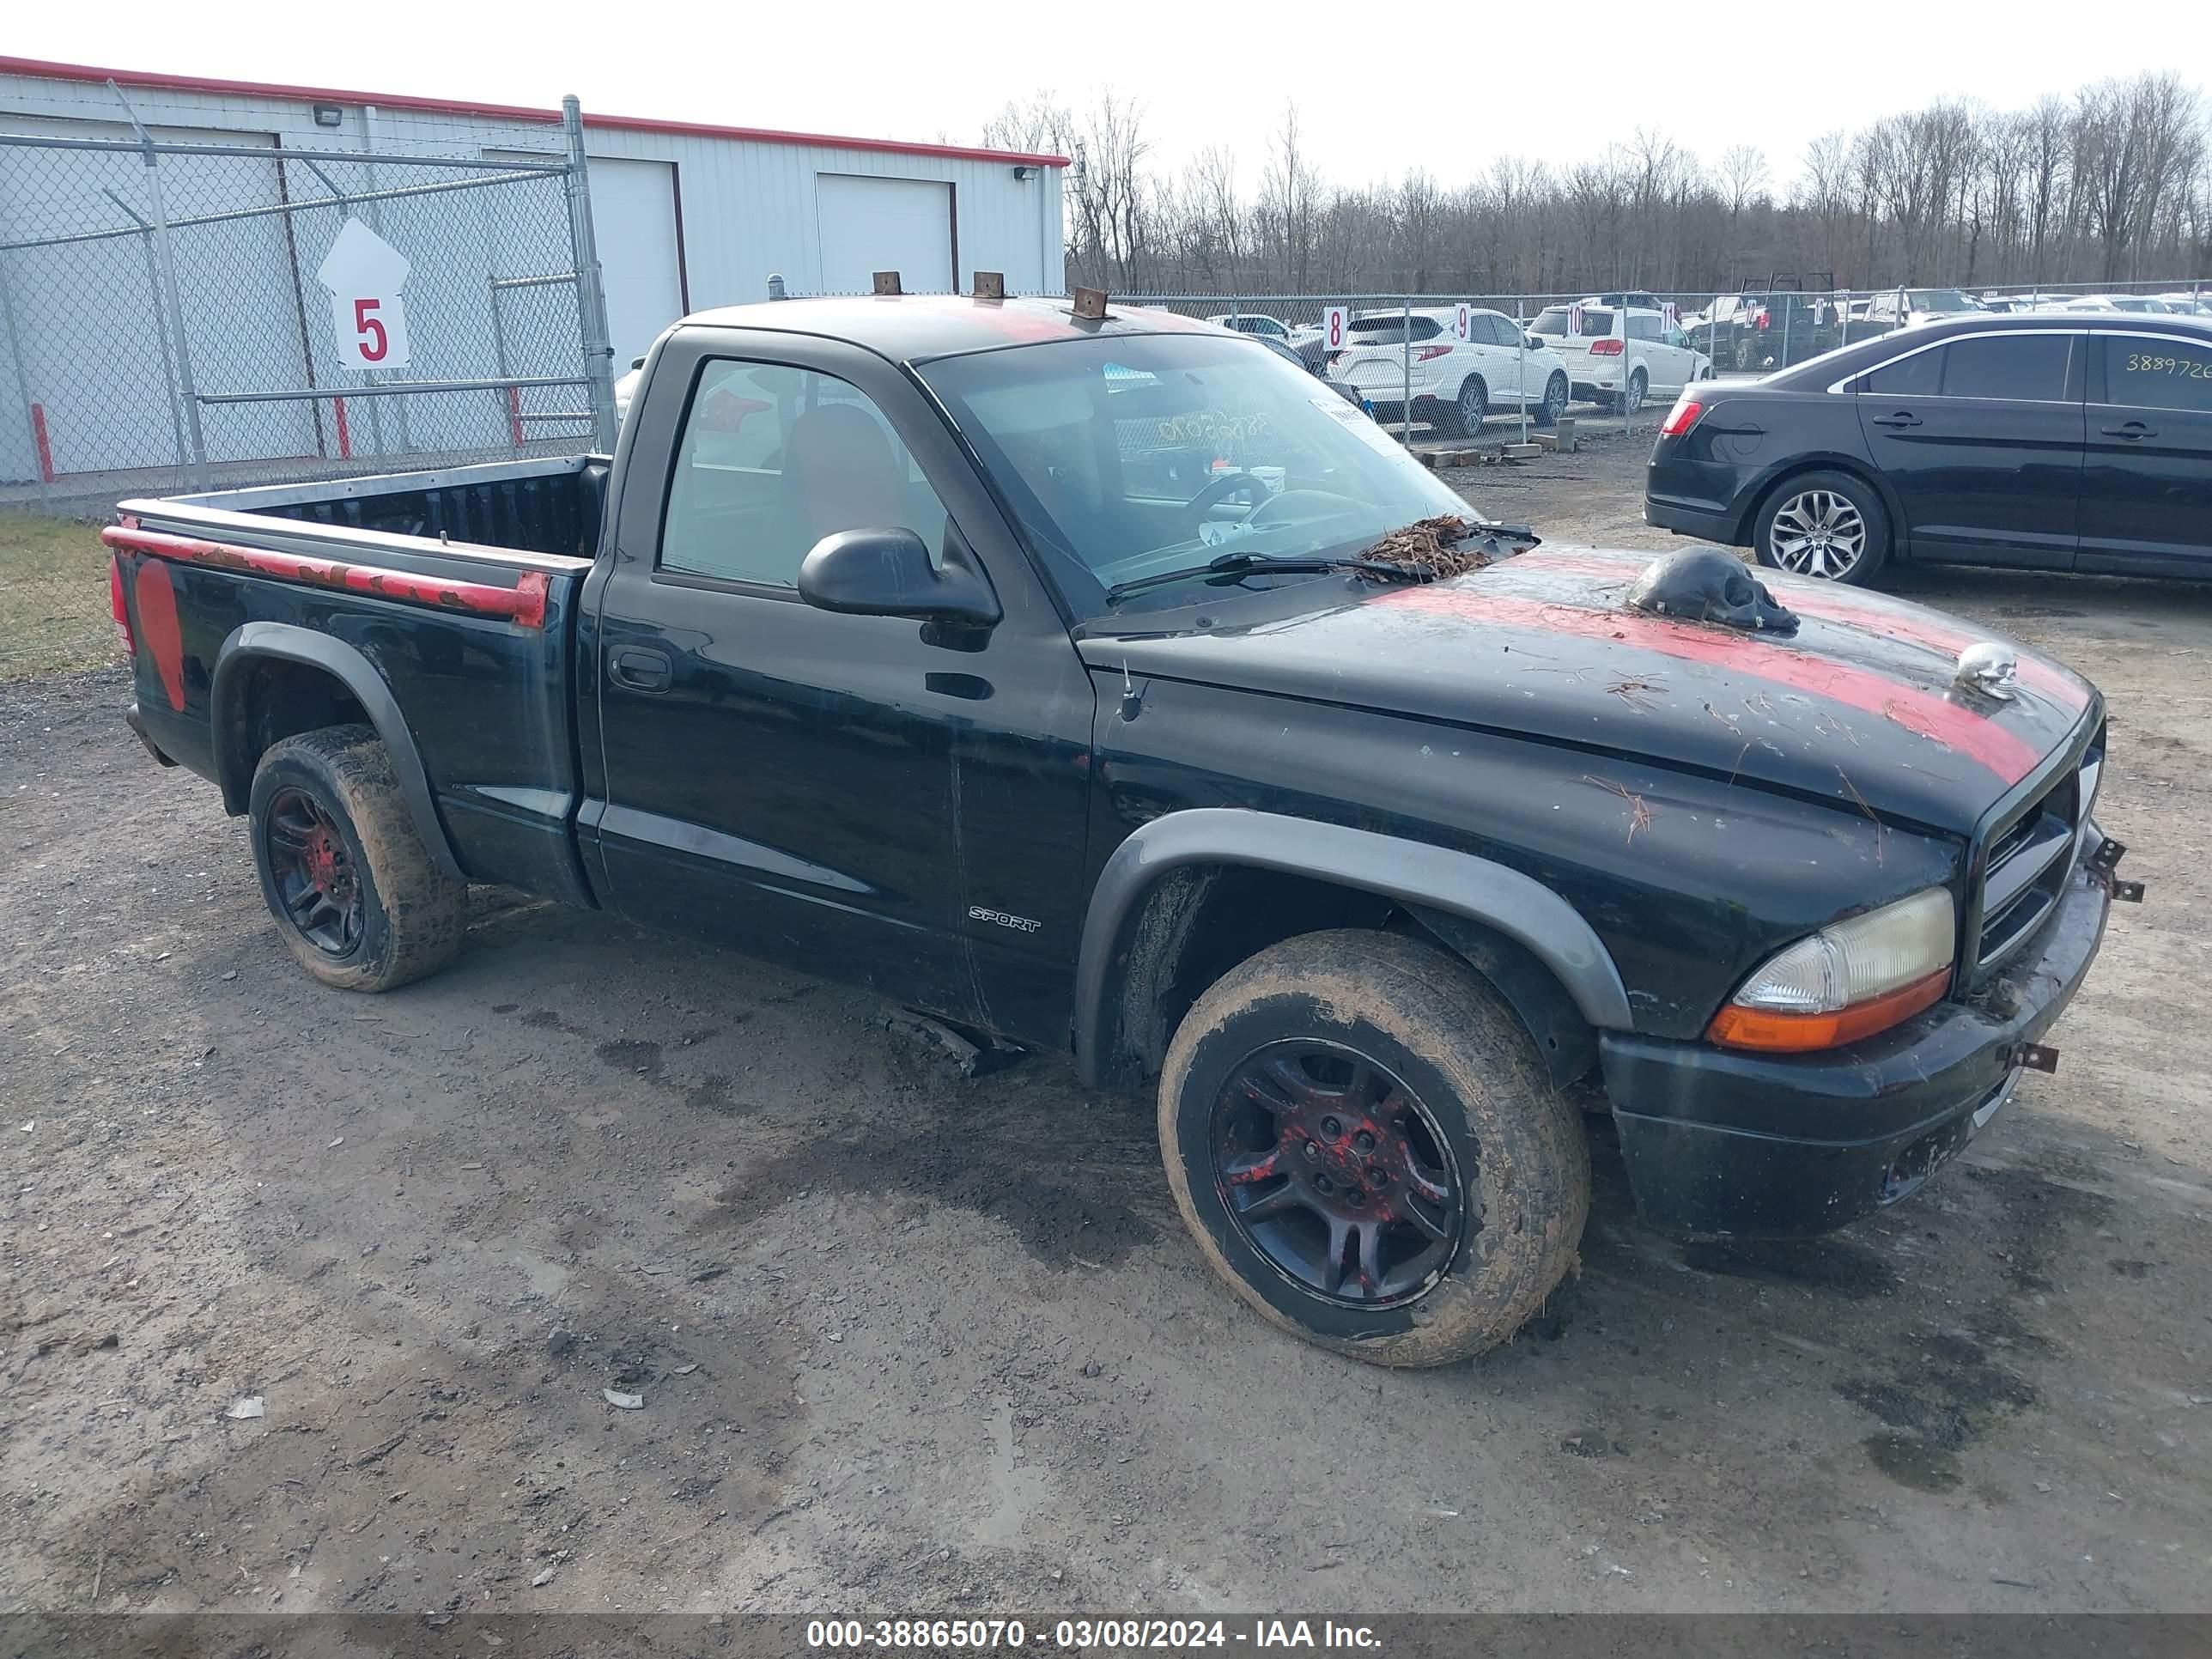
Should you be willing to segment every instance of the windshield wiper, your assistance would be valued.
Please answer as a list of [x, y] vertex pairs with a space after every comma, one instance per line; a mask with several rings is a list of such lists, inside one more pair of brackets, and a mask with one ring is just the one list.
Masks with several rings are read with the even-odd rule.
[[1220, 555], [1205, 565], [1183, 568], [1135, 579], [1108, 587], [1104, 598], [1109, 605], [1138, 592], [1182, 580], [1206, 578], [1217, 581], [1236, 581], [1254, 574], [1323, 574], [1342, 571], [1356, 572], [1381, 580], [1419, 581], [1426, 578], [1405, 567], [1356, 557], [1322, 558], [1266, 556], [1242, 551]]

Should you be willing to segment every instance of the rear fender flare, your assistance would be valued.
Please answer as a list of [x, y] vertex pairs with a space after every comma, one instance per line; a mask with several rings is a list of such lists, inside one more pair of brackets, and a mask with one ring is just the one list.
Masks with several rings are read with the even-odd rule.
[[1474, 854], [1346, 826], [1237, 808], [1193, 808], [1164, 815], [1139, 826], [1116, 848], [1099, 875], [1088, 906], [1077, 966], [1074, 1043], [1079, 1074], [1087, 1087], [1122, 1081], [1116, 1057], [1109, 1054], [1119, 985], [1129, 965], [1139, 920], [1157, 883], [1192, 865], [1247, 866], [1309, 877], [1390, 898], [1416, 911], [1464, 919], [1503, 935], [1529, 952], [1556, 978], [1583, 1020], [1596, 1030], [1633, 1030], [1628, 998], [1613, 959], [1589, 923], [1559, 895], [1521, 872]]
[[441, 872], [455, 880], [467, 880], [437, 813], [427, 773], [408, 725], [384, 676], [358, 648], [331, 635], [293, 624], [252, 621], [233, 630], [219, 649], [210, 695], [213, 757], [227, 811], [234, 816], [245, 812], [252, 783], [252, 759], [239, 752], [245, 735], [235, 707], [255, 661], [280, 660], [319, 669], [340, 683], [361, 705], [387, 750], [418, 835]]

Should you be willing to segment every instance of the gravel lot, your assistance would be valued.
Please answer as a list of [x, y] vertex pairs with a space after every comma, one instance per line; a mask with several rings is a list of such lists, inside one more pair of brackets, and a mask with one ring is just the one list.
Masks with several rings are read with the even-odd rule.
[[[151, 765], [121, 725], [116, 672], [0, 686], [0, 1609], [772, 1609], [833, 1613], [1347, 1609], [2212, 1609], [2212, 1170], [2205, 1060], [2187, 1036], [2205, 1012], [2212, 589], [1959, 574], [1910, 578], [1907, 592], [1998, 624], [2087, 670], [2110, 695], [2116, 736], [2103, 816], [2150, 902], [2118, 912], [2097, 973], [2053, 1036], [2063, 1054], [1917, 1200], [1826, 1242], [1786, 1249], [1680, 1245], [1638, 1227], [1607, 1146], [1582, 1269], [1519, 1340], [1477, 1363], [1388, 1375], [1306, 1348], [1246, 1314], [1182, 1237], [1158, 1167], [1147, 1100], [1085, 1094], [1057, 1055], [969, 1082], [891, 1030], [870, 998], [488, 889], [478, 890], [471, 950], [443, 975], [379, 1000], [319, 991], [291, 965], [258, 902], [243, 834], [204, 783]], [[1567, 542], [1663, 546], [1638, 520], [1642, 447], [1612, 441], [1574, 457], [1452, 475], [1484, 507]]]

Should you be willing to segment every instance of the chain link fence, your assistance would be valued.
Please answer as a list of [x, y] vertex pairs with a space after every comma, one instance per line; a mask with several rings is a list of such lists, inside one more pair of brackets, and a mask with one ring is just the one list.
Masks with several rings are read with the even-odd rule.
[[123, 497], [611, 448], [616, 435], [611, 364], [586, 183], [580, 114], [573, 99], [564, 107], [565, 144], [550, 154], [446, 155], [161, 141], [131, 118], [132, 140], [0, 134], [0, 620], [78, 639], [77, 613], [106, 609], [98, 561], [48, 520], [99, 520]]

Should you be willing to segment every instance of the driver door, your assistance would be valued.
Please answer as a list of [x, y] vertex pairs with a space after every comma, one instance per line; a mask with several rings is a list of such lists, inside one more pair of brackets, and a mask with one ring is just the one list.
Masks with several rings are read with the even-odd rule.
[[[1063, 1042], [1079, 920], [1092, 692], [1062, 623], [944, 422], [890, 365], [848, 346], [770, 336], [752, 353], [723, 344], [744, 334], [699, 331], [716, 349], [672, 340], [634, 416], [631, 454], [672, 456], [665, 489], [649, 465], [634, 466], [617, 509], [616, 551], [586, 600], [598, 696], [586, 697], [586, 751], [598, 771], [579, 829], [611, 908], [644, 925], [704, 939], [1027, 1039]], [[908, 618], [830, 613], [799, 598], [798, 568], [817, 539], [842, 529], [909, 528], [933, 549], [957, 541], [992, 582], [1006, 614], [993, 629], [944, 632]]]

